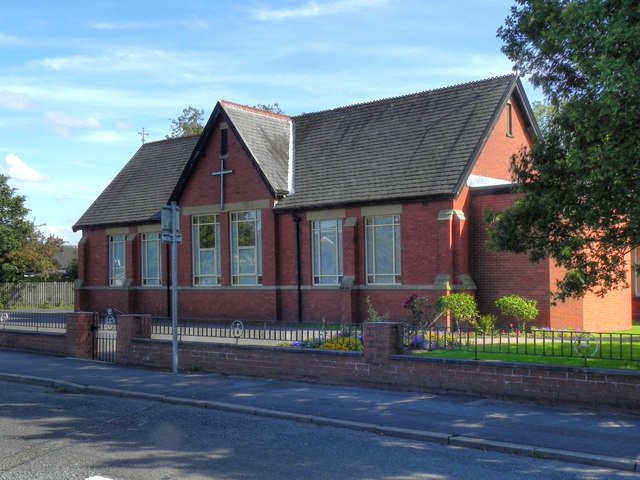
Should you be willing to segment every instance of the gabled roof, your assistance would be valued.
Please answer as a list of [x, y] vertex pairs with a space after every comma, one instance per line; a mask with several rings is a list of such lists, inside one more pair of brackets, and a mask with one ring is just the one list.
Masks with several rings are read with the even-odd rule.
[[516, 76], [505, 76], [426, 92], [293, 117], [293, 130], [295, 139], [293, 165], [293, 192], [277, 204], [277, 209], [291, 209], [335, 206], [357, 203], [383, 202], [456, 195], [461, 189], [508, 99], [516, 88], [519, 95], [525, 95]]
[[219, 121], [227, 122], [260, 173], [265, 181], [266, 185], [274, 196], [287, 192], [291, 121], [289, 117], [250, 107], [240, 105], [226, 101], [219, 101], [214, 109], [188, 162], [186, 167], [178, 181], [171, 199], [178, 201], [193, 168], [203, 153], [215, 128]]
[[[410, 95], [351, 106], [291, 118], [224, 101], [218, 102], [201, 135], [145, 143], [72, 228], [75, 230], [159, 221], [160, 208], [173, 200], [178, 201], [195, 165], [203, 154], [219, 121], [226, 122], [239, 140], [275, 198], [285, 195], [276, 205], [278, 210], [322, 208], [344, 205], [423, 199], [456, 195], [460, 192], [506, 103], [513, 94], [534, 134], [537, 128], [520, 82], [514, 75], [497, 78]], [[293, 191], [287, 195], [289, 163], [293, 165]]]
[[159, 221], [159, 214], [161, 207], [167, 204], [177, 181], [198, 140], [198, 135], [160, 141], [144, 143], [137, 152], [82, 216], [73, 227], [74, 231], [100, 226], [146, 223], [152, 221]]
[[272, 188], [277, 192], [288, 191], [288, 170], [290, 143], [291, 120], [288, 116], [274, 114], [224, 101], [221, 102], [233, 128], [238, 132], [239, 138], [243, 141], [254, 160], [258, 165]]

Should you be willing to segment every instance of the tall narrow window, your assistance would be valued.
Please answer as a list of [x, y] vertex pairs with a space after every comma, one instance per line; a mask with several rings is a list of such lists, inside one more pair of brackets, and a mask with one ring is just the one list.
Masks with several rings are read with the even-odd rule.
[[640, 247], [634, 249], [633, 253], [632, 272], [632, 276], [634, 280], [634, 292], [635, 296], [640, 296], [640, 271], [636, 270], [636, 267], [640, 265]]
[[232, 285], [262, 285], [262, 249], [261, 226], [261, 211], [253, 211], [251, 212], [237, 212], [231, 213], [232, 270]]
[[342, 253], [343, 247], [342, 224], [342, 220], [332, 220], [328, 221], [316, 221], [312, 222], [313, 272], [313, 285], [334, 285], [341, 283], [343, 275], [343, 262]]
[[512, 135], [513, 137], [513, 123], [512, 116], [513, 114], [512, 109], [512, 105], [511, 101], [508, 101], [506, 105], [506, 119], [507, 123], [506, 130], [506, 135], [511, 137]]
[[196, 215], [192, 217], [192, 236], [193, 258], [193, 285], [205, 285], [210, 286], [222, 284], [220, 257], [220, 248], [219, 244], [220, 234], [219, 214], [213, 214], [211, 215]]
[[369, 217], [365, 218], [366, 241], [366, 256], [367, 284], [401, 284], [401, 253], [400, 230], [400, 216], [389, 216]]
[[223, 155], [227, 155], [228, 151], [228, 130], [227, 128], [223, 128], [222, 130], [221, 128], [221, 149], [220, 154]]
[[110, 286], [123, 286], [126, 279], [126, 268], [125, 245], [125, 235], [111, 235], [109, 238], [109, 282]]
[[157, 286], [161, 285], [161, 239], [159, 233], [145, 233], [141, 235], [141, 253], [142, 275], [142, 286]]

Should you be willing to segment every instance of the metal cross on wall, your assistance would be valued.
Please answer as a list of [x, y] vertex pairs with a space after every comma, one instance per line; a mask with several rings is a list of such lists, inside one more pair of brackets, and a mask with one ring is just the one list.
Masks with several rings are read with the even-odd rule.
[[224, 211], [224, 175], [228, 174], [233, 173], [233, 170], [224, 170], [224, 157], [220, 157], [220, 171], [216, 172], [212, 172], [211, 176], [220, 176], [220, 209]]

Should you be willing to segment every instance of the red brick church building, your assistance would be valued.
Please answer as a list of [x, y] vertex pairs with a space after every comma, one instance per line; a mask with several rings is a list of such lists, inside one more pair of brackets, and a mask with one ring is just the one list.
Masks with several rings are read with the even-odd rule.
[[541, 313], [536, 325], [589, 330], [614, 330], [631, 326], [631, 292], [626, 289], [601, 298], [590, 296], [551, 307], [547, 295], [559, 273], [551, 262], [530, 265], [526, 257], [487, 251], [482, 211], [486, 207], [502, 208], [514, 202], [509, 173], [510, 156], [528, 145], [538, 130], [520, 80], [512, 75], [415, 94], [292, 117], [287, 117], [224, 101], [217, 103], [201, 135], [145, 143], [73, 227], [83, 233], [79, 246], [79, 279], [76, 286], [76, 310], [103, 311], [109, 307], [128, 312], [170, 316], [169, 246], [161, 242], [160, 208], [174, 201], [179, 205], [182, 241], [178, 248], [178, 308], [180, 317], [280, 321], [360, 322], [367, 319], [367, 297], [378, 312], [398, 321], [408, 314], [403, 304], [413, 293], [433, 300], [452, 291], [473, 292], [483, 313], [495, 313], [494, 300], [511, 293], [537, 299]]

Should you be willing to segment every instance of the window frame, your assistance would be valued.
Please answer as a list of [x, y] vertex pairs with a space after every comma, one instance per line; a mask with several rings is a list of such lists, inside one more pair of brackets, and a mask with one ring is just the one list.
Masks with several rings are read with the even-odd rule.
[[[261, 210], [254, 210], [248, 211], [231, 212], [229, 217], [231, 245], [231, 286], [262, 286], [262, 235]], [[239, 245], [240, 238], [238, 229], [244, 224], [254, 226], [252, 236], [254, 241], [254, 245]], [[241, 256], [246, 258], [247, 252], [253, 259], [253, 261], [243, 266], [240, 260]], [[249, 273], [240, 271], [248, 265], [254, 267]], [[239, 218], [245, 215], [249, 215], [254, 218]]]
[[640, 247], [636, 247], [633, 251], [631, 270], [633, 281], [633, 293], [635, 297], [640, 297], [640, 271], [636, 271], [636, 266], [640, 264]]
[[[220, 232], [220, 214], [216, 213], [192, 215], [191, 221], [192, 241], [192, 285], [197, 286], [213, 287], [222, 285], [222, 275], [221, 254], [220, 241], [221, 237]], [[203, 226], [213, 226], [214, 247], [201, 247], [202, 242], [201, 231]], [[207, 254], [213, 254], [213, 265], [211, 269], [212, 273], [203, 273], [202, 267], [205, 263], [202, 258], [202, 253]]]
[[506, 104], [506, 134], [509, 138], [514, 136], [513, 131], [513, 108], [511, 100], [508, 100]]
[[[402, 283], [401, 272], [401, 216], [398, 214], [390, 215], [378, 215], [365, 217], [364, 225], [365, 235], [365, 276], [367, 285], [399, 285]], [[378, 229], [391, 229], [393, 235], [390, 235], [391, 243], [391, 262], [392, 272], [387, 272], [379, 273], [379, 266], [377, 260], [379, 248], [384, 248], [384, 246], [379, 246], [376, 233]], [[391, 223], [375, 223], [385, 219], [391, 219]], [[392, 277], [392, 281], [384, 281], [384, 277]]]
[[[162, 248], [161, 235], [158, 231], [153, 233], [141, 233], [140, 237], [141, 247], [141, 285], [145, 287], [162, 286]], [[153, 247], [156, 249], [157, 267], [157, 275], [150, 275], [149, 270], [149, 249]]]
[[[126, 235], [124, 234], [108, 235], [109, 269], [109, 287], [123, 287], [126, 281]], [[120, 262], [120, 265], [116, 267], [116, 262]]]
[[[311, 222], [312, 254], [312, 284], [315, 286], [324, 286], [341, 285], [344, 276], [343, 265], [343, 224], [342, 219], [334, 219], [330, 220], [317, 220]], [[334, 234], [336, 241], [332, 251], [329, 252], [321, 247], [323, 232]], [[329, 254], [335, 267], [335, 273], [325, 273], [323, 267], [324, 252]]]

